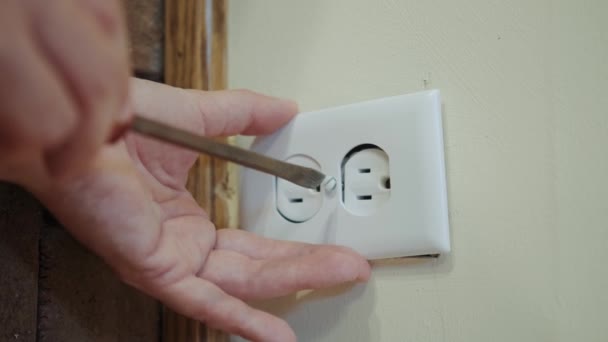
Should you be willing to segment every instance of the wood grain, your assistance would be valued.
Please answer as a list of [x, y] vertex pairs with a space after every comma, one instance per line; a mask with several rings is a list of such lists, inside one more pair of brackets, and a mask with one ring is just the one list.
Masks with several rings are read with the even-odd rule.
[[[165, 83], [179, 87], [206, 90], [216, 90], [225, 88], [226, 84], [225, 53], [226, 55], [225, 0], [183, 0], [177, 1], [165, 0], [165, 58], [164, 75]], [[235, 227], [235, 211], [236, 178], [234, 169], [225, 162], [201, 155], [190, 172], [187, 187], [197, 201], [209, 214], [217, 227]], [[193, 342], [213, 342], [228, 341], [228, 336], [221, 332], [203, 327], [199, 322], [191, 320], [165, 309], [163, 337], [166, 342], [180, 341]], [[221, 139], [228, 143], [226, 138]]]
[[[214, 162], [213, 187], [214, 191], [213, 204], [213, 217], [216, 227], [221, 228], [234, 228], [238, 226], [238, 202], [237, 198], [238, 180], [238, 166], [216, 159]], [[227, 13], [227, 4], [226, 0], [217, 1], [212, 1], [212, 21], [211, 25], [212, 29], [209, 36], [210, 42], [208, 77], [209, 90], [219, 90], [227, 88], [227, 27], [226, 23]], [[234, 137], [221, 138], [225, 143], [235, 144], [236, 142]]]
[[[112, 273], [105, 264], [73, 240], [54, 220], [30, 194], [16, 186], [0, 182], [0, 341], [157, 341], [160, 337], [160, 306], [156, 301], [121, 283]], [[163, 20], [162, 15], [162, 0], [125, 0], [130, 39], [131, 55], [135, 72], [138, 76], [155, 80], [162, 79]]]
[[31, 195], [15, 186], [0, 182], [0, 341], [16, 341], [31, 342], [36, 341], [38, 261], [38, 244], [40, 229], [43, 224], [41, 206]]

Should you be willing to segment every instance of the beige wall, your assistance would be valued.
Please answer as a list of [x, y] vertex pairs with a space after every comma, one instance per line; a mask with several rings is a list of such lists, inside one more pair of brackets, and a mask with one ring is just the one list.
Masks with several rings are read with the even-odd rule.
[[297, 99], [304, 111], [429, 88], [441, 89], [445, 105], [444, 116], [453, 253], [431, 263], [375, 267], [372, 280], [365, 286], [307, 294], [263, 304], [270, 310], [285, 316], [303, 341], [608, 341], [608, 180], [608, 47], [608, 2], [604, 0], [460, 0], [456, 1], [420, 0], [297, 0], [231, 1], [229, 11], [229, 85]]

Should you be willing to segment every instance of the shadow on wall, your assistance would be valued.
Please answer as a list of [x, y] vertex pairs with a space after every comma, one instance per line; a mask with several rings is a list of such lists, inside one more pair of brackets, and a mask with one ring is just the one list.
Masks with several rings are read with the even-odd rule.
[[[302, 341], [320, 341], [350, 331], [357, 331], [357, 341], [371, 341], [375, 339], [381, 340], [382, 333], [379, 319], [376, 315], [377, 279], [385, 281], [409, 279], [414, 282], [424, 279], [441, 277], [450, 273], [453, 267], [453, 259], [450, 255], [437, 258], [401, 258], [372, 261], [373, 275], [367, 284], [348, 284], [329, 289], [310, 291], [302, 291], [297, 294], [260, 302], [250, 303], [255, 307], [287, 320]], [[246, 342], [242, 338], [232, 337], [230, 342]], [[298, 332], [297, 327], [306, 326], [306, 332]], [[407, 300], [407, 295], [402, 298], [395, 298], [396, 301]]]
[[[358, 336], [360, 341], [370, 341], [373, 336], [379, 336], [379, 322], [373, 315], [374, 309], [375, 287], [372, 279], [368, 284], [345, 285], [329, 289], [313, 291], [301, 291], [300, 293], [253, 304], [256, 308], [266, 311], [283, 318], [294, 328], [294, 322], [305, 317], [307, 330], [305, 341], [311, 341], [322, 340], [323, 336], [328, 336], [333, 329], [347, 327], [351, 325], [359, 326], [358, 331], [365, 331], [365, 334]], [[245, 340], [233, 336], [230, 342], [245, 342]], [[334, 314], [314, 315], [313, 312], [333, 313]], [[367, 329], [361, 329], [361, 326], [367, 326]], [[297, 313], [302, 309], [307, 312]]]

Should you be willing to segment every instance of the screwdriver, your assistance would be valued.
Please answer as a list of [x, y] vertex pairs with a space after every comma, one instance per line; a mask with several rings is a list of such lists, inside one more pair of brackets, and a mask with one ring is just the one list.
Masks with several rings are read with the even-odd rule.
[[218, 142], [212, 139], [191, 133], [187, 131], [150, 119], [135, 115], [128, 128], [132, 131], [165, 142], [219, 158], [284, 179], [300, 186], [311, 189], [319, 189], [323, 183], [327, 189], [332, 190], [337, 186], [335, 178], [327, 176], [315, 169], [289, 163], [279, 160], [248, 150], [239, 147]]

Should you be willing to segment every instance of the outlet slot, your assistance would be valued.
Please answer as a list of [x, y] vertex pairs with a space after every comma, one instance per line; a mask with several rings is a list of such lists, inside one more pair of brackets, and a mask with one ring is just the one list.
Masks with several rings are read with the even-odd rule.
[[290, 198], [289, 201], [291, 203], [303, 203], [304, 199], [303, 201], [303, 198]]
[[373, 196], [371, 195], [360, 195], [362, 196], [357, 196], [357, 199], [360, 200], [372, 200]]
[[364, 169], [359, 169], [359, 173], [371, 173], [371, 169], [369, 168], [362, 168]]

